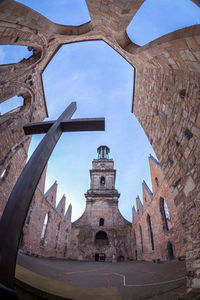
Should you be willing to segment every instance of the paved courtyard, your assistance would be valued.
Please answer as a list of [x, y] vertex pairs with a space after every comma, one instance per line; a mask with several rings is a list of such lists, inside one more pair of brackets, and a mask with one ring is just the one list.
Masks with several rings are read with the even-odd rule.
[[[177, 299], [184, 295], [186, 284], [185, 273], [186, 275], [185, 263], [174, 260], [160, 263], [140, 262], [119, 262], [115, 263], [99, 262], [82, 262], [53, 259], [37, 258], [19, 254], [17, 263], [23, 267], [30, 270], [35, 273], [71, 286], [88, 287], [116, 287], [119, 294], [119, 299], [128, 300], [156, 299], [163, 300], [169, 300]], [[97, 299], [94, 294], [93, 300]]]

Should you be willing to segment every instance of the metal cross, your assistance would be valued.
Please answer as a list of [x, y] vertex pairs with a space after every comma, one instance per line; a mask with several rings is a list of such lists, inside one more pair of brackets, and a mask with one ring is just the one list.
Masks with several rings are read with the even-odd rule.
[[92, 119], [71, 119], [76, 109], [76, 102], [72, 102], [56, 121], [45, 122], [29, 124], [25, 125], [24, 128], [25, 134], [47, 133], [46, 134], [34, 152], [19, 177], [11, 193], [1, 219], [0, 224], [0, 290], [2, 285], [5, 288], [14, 289], [14, 281], [16, 260], [20, 238], [23, 227], [31, 202], [33, 196], [43, 171], [54, 148], [63, 132], [78, 131], [101, 131], [105, 130], [105, 122], [104, 118]]

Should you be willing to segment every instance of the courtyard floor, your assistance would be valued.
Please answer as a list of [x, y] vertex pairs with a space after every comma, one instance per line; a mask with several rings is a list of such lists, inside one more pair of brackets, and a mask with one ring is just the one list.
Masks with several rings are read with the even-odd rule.
[[[120, 299], [125, 300], [142, 300], [146, 299], [165, 300], [176, 300], [184, 295], [186, 287], [186, 283], [185, 274], [186, 276], [185, 262], [181, 262], [176, 260], [158, 263], [144, 262], [119, 262], [115, 263], [103, 262], [85, 262], [71, 261], [56, 259], [38, 258], [19, 254], [18, 257], [17, 264], [33, 272], [50, 279], [61, 282], [71, 287], [74, 287], [74, 299], [85, 299], [84, 295], [81, 297], [80, 293], [76, 295], [76, 290], [78, 291], [81, 286], [82, 290], [97, 288], [92, 290], [94, 294], [91, 300], [102, 299], [111, 299], [116, 300]], [[98, 289], [102, 288], [103, 286], [105, 291], [105, 296], [95, 296], [95, 290], [98, 294]], [[113, 296], [106, 296], [106, 289], [109, 289], [114, 288]]]

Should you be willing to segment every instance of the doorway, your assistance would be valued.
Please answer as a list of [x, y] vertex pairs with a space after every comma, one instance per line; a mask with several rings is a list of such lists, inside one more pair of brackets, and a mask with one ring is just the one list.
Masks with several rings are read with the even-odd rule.
[[95, 261], [105, 261], [105, 254], [103, 253], [96, 253], [95, 256]]

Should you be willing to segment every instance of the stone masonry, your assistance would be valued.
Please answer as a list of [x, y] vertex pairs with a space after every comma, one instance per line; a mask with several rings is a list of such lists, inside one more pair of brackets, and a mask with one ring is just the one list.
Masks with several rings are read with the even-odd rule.
[[24, 166], [30, 141], [23, 133], [22, 127], [25, 123], [43, 120], [48, 114], [46, 107], [42, 81], [42, 73], [49, 62], [62, 45], [74, 42], [97, 40], [102, 40], [108, 44], [120, 54], [135, 68], [133, 104], [133, 112], [142, 126], [150, 141], [162, 168], [167, 182], [172, 191], [177, 212], [183, 228], [185, 251], [186, 249], [187, 279], [188, 291], [193, 288], [200, 287], [200, 266], [199, 262], [200, 244], [200, 145], [199, 141], [200, 133], [200, 44], [200, 25], [191, 26], [168, 34], [141, 47], [131, 42], [126, 32], [127, 26], [145, 0], [96, 0], [87, 0], [91, 21], [79, 26], [72, 26], [55, 24], [37, 12], [13, 0], [2, 0], [0, 4], [0, 44], [24, 45], [34, 52], [32, 56], [17, 63], [0, 66], [0, 103], [16, 95], [22, 95], [24, 99], [24, 104], [21, 108], [0, 116], [0, 201], [2, 210], [17, 178]]
[[[82, 260], [98, 260], [98, 255], [101, 254], [105, 255], [105, 260], [110, 261], [114, 258], [120, 260], [132, 259], [131, 236], [131, 223], [123, 218], [118, 208], [118, 202], [119, 194], [115, 187], [115, 182], [116, 170], [114, 170], [114, 161], [108, 157], [109, 148], [105, 146], [100, 146], [98, 150], [99, 155], [98, 159], [94, 159], [92, 163], [92, 169], [90, 172], [91, 183], [90, 188], [85, 195], [86, 199], [86, 208], [82, 216], [76, 221], [72, 223], [70, 254], [70, 258]], [[106, 155], [104, 155], [104, 151], [108, 151]]]
[[143, 205], [139, 197], [136, 198], [137, 210], [133, 206], [133, 238], [135, 249], [135, 258], [142, 260], [156, 261], [161, 259], [161, 261], [175, 258], [179, 258], [183, 259], [185, 257], [185, 253], [182, 226], [177, 214], [176, 208], [173, 197], [160, 165], [154, 157], [150, 155], [149, 160], [153, 193], [144, 181], [142, 185], [143, 199]]
[[[39, 183], [33, 198], [31, 204], [24, 226], [20, 244], [20, 249], [25, 253], [30, 255], [52, 257], [67, 257], [68, 253], [71, 235], [71, 203], [69, 206], [65, 215], [65, 204], [66, 198], [64, 194], [61, 200], [56, 207], [56, 203], [57, 183], [55, 182], [45, 194], [44, 192], [44, 188], [46, 173], [46, 169], [45, 169]], [[46, 218], [46, 225], [45, 222], [45, 216]]]

